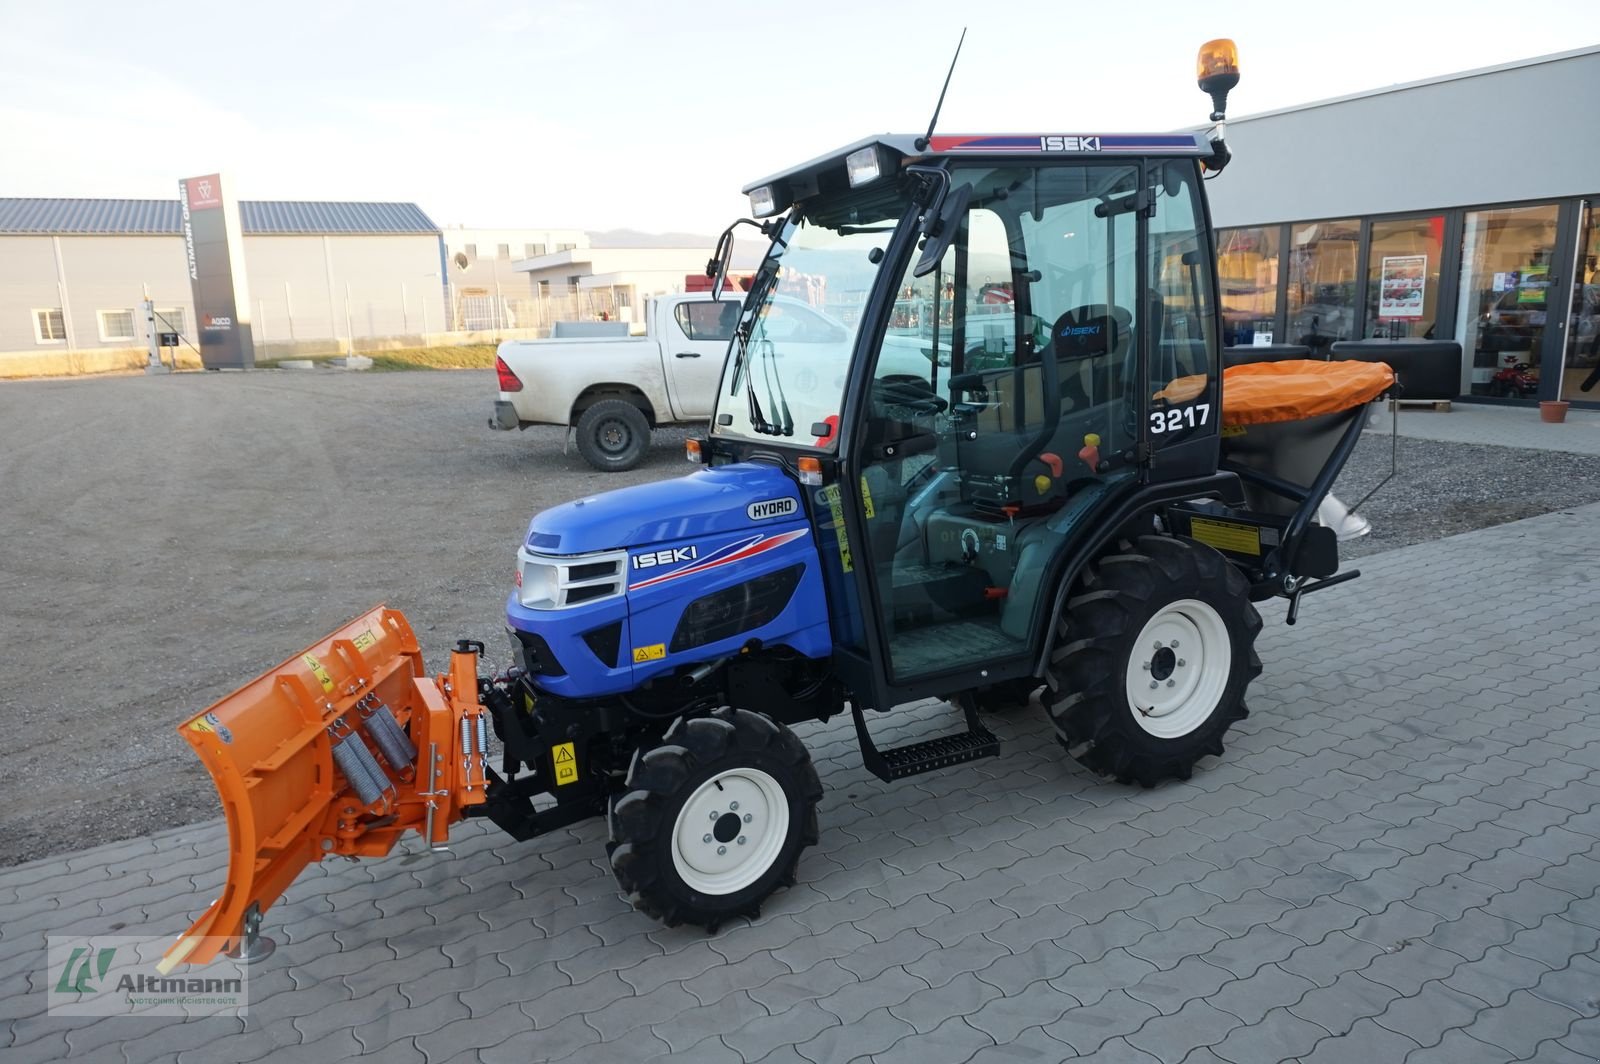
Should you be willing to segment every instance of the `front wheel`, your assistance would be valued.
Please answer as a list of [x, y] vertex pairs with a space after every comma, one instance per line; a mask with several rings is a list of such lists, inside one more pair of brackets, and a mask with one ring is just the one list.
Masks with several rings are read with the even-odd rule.
[[671, 926], [686, 922], [714, 930], [730, 917], [758, 915], [760, 903], [779, 887], [792, 884], [800, 850], [818, 841], [816, 806], [822, 789], [807, 750], [790, 729], [750, 711], [724, 708], [704, 717], [677, 720], [658, 744], [638, 750], [628, 773], [626, 792], [613, 803], [609, 816], [611, 866], [620, 886], [637, 908]]
[[595, 403], [584, 411], [576, 425], [577, 444], [580, 454], [593, 468], [606, 472], [619, 472], [634, 468], [644, 456], [650, 439], [650, 425], [643, 412], [627, 400], [607, 399]]
[[1214, 549], [1187, 538], [1145, 536], [1129, 552], [1103, 557], [1086, 572], [1080, 593], [1070, 599], [1047, 674], [1044, 702], [1066, 747], [1085, 766], [1123, 782], [1151, 786], [1167, 778], [1188, 779], [1201, 756], [1222, 754], [1222, 737], [1232, 723], [1246, 716], [1245, 689], [1262, 668], [1253, 646], [1262, 625], [1243, 576]]

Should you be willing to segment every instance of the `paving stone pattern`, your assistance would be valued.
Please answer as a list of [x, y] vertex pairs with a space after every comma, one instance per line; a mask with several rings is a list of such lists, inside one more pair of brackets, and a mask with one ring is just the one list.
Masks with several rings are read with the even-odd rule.
[[[253, 971], [247, 1020], [59, 1019], [45, 1015], [43, 937], [47, 932], [177, 933], [219, 885], [223, 836], [216, 822], [0, 871], [0, 1059], [146, 1062], [332, 1061], [370, 1054], [384, 1061], [1007, 1062], [1036, 1060], [1457, 1062], [1600, 1059], [1600, 707], [1593, 654], [1600, 643], [1600, 584], [1592, 568], [1600, 508], [1589, 506], [1362, 560], [1365, 578], [1309, 600], [1295, 629], [1271, 605], [1260, 647], [1266, 666], [1224, 759], [1208, 759], [1193, 780], [1143, 791], [1098, 781], [1062, 755], [1037, 709], [997, 719], [1003, 757], [887, 786], [864, 772], [846, 722], [801, 728], [826, 785], [820, 845], [804, 854], [798, 886], [771, 899], [762, 917], [715, 935], [658, 926], [619, 899], [605, 866], [599, 822], [519, 846], [476, 826], [462, 831], [454, 857], [330, 863], [312, 870], [266, 918], [279, 950]], [[951, 708], [930, 702], [877, 722], [885, 743], [953, 727]]]

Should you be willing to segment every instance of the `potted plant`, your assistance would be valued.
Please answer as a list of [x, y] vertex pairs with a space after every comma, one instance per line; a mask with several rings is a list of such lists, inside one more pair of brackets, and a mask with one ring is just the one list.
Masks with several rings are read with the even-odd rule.
[[1541, 420], [1548, 423], [1564, 423], [1570, 403], [1563, 400], [1553, 400], [1539, 402]]

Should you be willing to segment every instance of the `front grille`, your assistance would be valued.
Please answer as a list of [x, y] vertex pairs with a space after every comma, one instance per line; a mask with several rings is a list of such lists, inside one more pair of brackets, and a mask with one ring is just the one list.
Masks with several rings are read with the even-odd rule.
[[582, 638], [589, 648], [603, 664], [611, 668], [616, 668], [619, 662], [622, 623], [618, 621], [583, 634]]
[[688, 605], [679, 621], [669, 648], [674, 653], [715, 642], [768, 624], [782, 612], [792, 597], [804, 568], [803, 564], [797, 564], [694, 600]]

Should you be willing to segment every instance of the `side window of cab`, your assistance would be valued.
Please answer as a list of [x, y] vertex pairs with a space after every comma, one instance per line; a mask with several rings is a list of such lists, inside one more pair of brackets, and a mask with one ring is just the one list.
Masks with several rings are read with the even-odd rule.
[[1203, 217], [1198, 206], [1198, 177], [1188, 161], [1172, 161], [1153, 172], [1154, 213], [1149, 226], [1149, 267], [1151, 272], [1147, 318], [1151, 340], [1149, 379], [1152, 393], [1149, 417], [1151, 440], [1158, 447], [1186, 438], [1201, 430], [1213, 431], [1220, 412], [1215, 408], [1216, 384], [1212, 376], [1220, 370], [1209, 362], [1215, 324], [1211, 303], [1213, 263], [1206, 251]]

